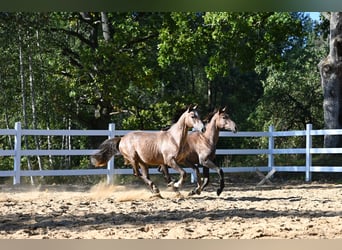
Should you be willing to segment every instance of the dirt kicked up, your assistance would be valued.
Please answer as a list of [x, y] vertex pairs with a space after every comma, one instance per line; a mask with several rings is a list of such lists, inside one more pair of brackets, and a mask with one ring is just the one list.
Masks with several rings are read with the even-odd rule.
[[161, 190], [164, 199], [155, 198], [151, 197], [151, 193], [143, 186], [118, 186], [99, 184], [92, 187], [61, 186], [27, 187], [0, 186], [0, 239], [21, 239], [25, 238], [46, 239], [62, 239], [66, 238], [77, 239], [140, 239], [197, 239], [201, 238], [216, 239], [258, 239], [262, 238], [293, 239], [316, 239], [321, 238], [328, 239], [341, 238], [342, 232], [342, 185], [313, 183], [311, 184], [267, 186], [257, 188], [251, 185], [228, 185], [220, 197], [216, 197], [215, 186], [198, 196], [186, 196], [191, 187], [184, 187], [182, 192], [184, 198], [177, 198], [171, 190], [165, 189]]

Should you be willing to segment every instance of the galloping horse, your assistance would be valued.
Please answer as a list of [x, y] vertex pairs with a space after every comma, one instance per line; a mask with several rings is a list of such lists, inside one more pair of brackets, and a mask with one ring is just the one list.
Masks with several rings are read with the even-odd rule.
[[[221, 109], [217, 109], [208, 115], [205, 133], [194, 132], [188, 135], [186, 143], [184, 147], [186, 157], [180, 163], [187, 166], [191, 167], [196, 170], [197, 180], [197, 187], [189, 194], [200, 194], [203, 187], [207, 184], [208, 180], [204, 180], [204, 184], [202, 186], [199, 170], [197, 164], [201, 165], [208, 169], [215, 169], [220, 177], [220, 186], [217, 190], [217, 195], [220, 195], [223, 190], [224, 186], [224, 175], [222, 170], [218, 166], [213, 163], [215, 157], [216, 145], [218, 141], [219, 137], [219, 132], [221, 129], [230, 130], [237, 133], [237, 128], [235, 122], [230, 119], [229, 115], [225, 112], [226, 108]], [[161, 165], [161, 169], [167, 182], [170, 183], [171, 179], [168, 172], [168, 167], [164, 165]], [[208, 174], [204, 177], [209, 178], [209, 170]]]
[[[99, 147], [99, 152], [91, 156], [92, 163], [96, 166], [104, 166], [113, 155], [122, 155], [126, 165], [131, 165], [133, 168], [134, 174], [142, 179], [150, 188], [153, 194], [160, 196], [158, 187], [150, 180], [148, 169], [149, 166], [167, 165], [179, 172], [180, 178], [177, 183], [173, 183], [173, 187], [176, 192], [179, 193], [178, 189], [180, 188], [184, 181], [186, 174], [184, 170], [176, 163], [184, 159], [184, 152], [183, 148], [187, 138], [189, 127], [199, 131], [204, 131], [205, 129], [203, 122], [199, 118], [197, 110], [196, 111], [197, 106], [193, 107], [190, 106], [180, 117], [177, 122], [172, 125], [167, 131], [148, 132], [140, 131], [134, 131], [127, 134], [122, 137], [117, 137], [105, 140]], [[139, 170], [140, 167], [142, 174]]]

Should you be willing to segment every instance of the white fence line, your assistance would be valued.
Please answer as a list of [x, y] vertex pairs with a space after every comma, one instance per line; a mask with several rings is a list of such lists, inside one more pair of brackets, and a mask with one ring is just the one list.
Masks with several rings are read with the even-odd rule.
[[[337, 129], [323, 130], [312, 130], [312, 125], [307, 123], [306, 130], [286, 131], [275, 131], [271, 125], [268, 132], [241, 132], [235, 133], [224, 131], [220, 131], [220, 137], [268, 137], [268, 149], [216, 149], [216, 155], [268, 155], [268, 166], [262, 166], [225, 167], [221, 169], [226, 173], [249, 172], [259, 171], [264, 172], [276, 171], [281, 172], [305, 172], [305, 181], [311, 181], [311, 172], [342, 172], [342, 166], [312, 166], [312, 154], [337, 154], [342, 153], [342, 148], [312, 148], [312, 137], [326, 135], [342, 135], [342, 130]], [[77, 149], [65, 150], [46, 150], [22, 149], [21, 142], [22, 136], [30, 135], [31, 136], [107, 136], [111, 138], [124, 135], [131, 130], [115, 130], [115, 124], [109, 124], [108, 130], [37, 130], [21, 129], [21, 122], [17, 122], [14, 129], [0, 129], [0, 135], [12, 135], [15, 139], [15, 145], [13, 150], [0, 150], [0, 157], [14, 157], [14, 163], [13, 170], [0, 171], [0, 177], [13, 177], [13, 184], [20, 184], [20, 178], [23, 176], [61, 176], [84, 175], [107, 175], [107, 183], [112, 183], [114, 174], [132, 174], [132, 169], [128, 168], [124, 169], [114, 167], [114, 158], [109, 161], [106, 169], [84, 169], [62, 170], [21, 170], [21, 158], [24, 156], [60, 156], [83, 155], [90, 155], [96, 151], [96, 149], [87, 149], [81, 150]], [[274, 141], [275, 137], [287, 137], [290, 136], [301, 136], [305, 137], [306, 143], [306, 148], [286, 148], [282, 149], [274, 148]], [[274, 156], [281, 154], [305, 154], [305, 166], [276, 166], [274, 163]], [[154, 174], [158, 173], [157, 168], [151, 168], [150, 173]], [[172, 168], [170, 173], [176, 173]], [[188, 168], [185, 168], [186, 171], [192, 171]]]

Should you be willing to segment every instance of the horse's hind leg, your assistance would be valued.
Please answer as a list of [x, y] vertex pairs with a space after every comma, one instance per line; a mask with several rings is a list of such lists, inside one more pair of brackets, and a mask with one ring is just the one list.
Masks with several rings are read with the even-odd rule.
[[195, 170], [197, 178], [197, 187], [188, 194], [190, 195], [199, 194], [197, 195], [201, 194], [202, 188], [202, 182], [201, 175], [199, 169], [197, 165], [193, 165], [193, 169]]
[[160, 192], [158, 188], [150, 179], [148, 171], [148, 167], [147, 166], [143, 164], [139, 164], [142, 171], [141, 175], [139, 176], [145, 183], [150, 189], [153, 194], [157, 196], [160, 196]]
[[203, 170], [203, 177], [202, 190], [204, 190], [204, 189], [209, 183], [209, 168], [204, 166], [202, 166]]

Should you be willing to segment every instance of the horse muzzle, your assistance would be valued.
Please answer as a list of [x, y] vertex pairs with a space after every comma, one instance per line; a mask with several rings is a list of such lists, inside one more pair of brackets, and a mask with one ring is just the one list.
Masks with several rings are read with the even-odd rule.
[[237, 133], [238, 131], [238, 130], [237, 126], [234, 126], [232, 130], [233, 133]]
[[230, 124], [230, 125], [225, 127], [226, 130], [229, 130], [233, 132], [233, 133], [237, 133], [238, 129], [236, 125], [235, 126], [235, 122], [234, 124]]
[[203, 124], [200, 126], [195, 126], [193, 127], [193, 131], [197, 131], [202, 132], [202, 133], [206, 131], [206, 129], [204, 125]]

